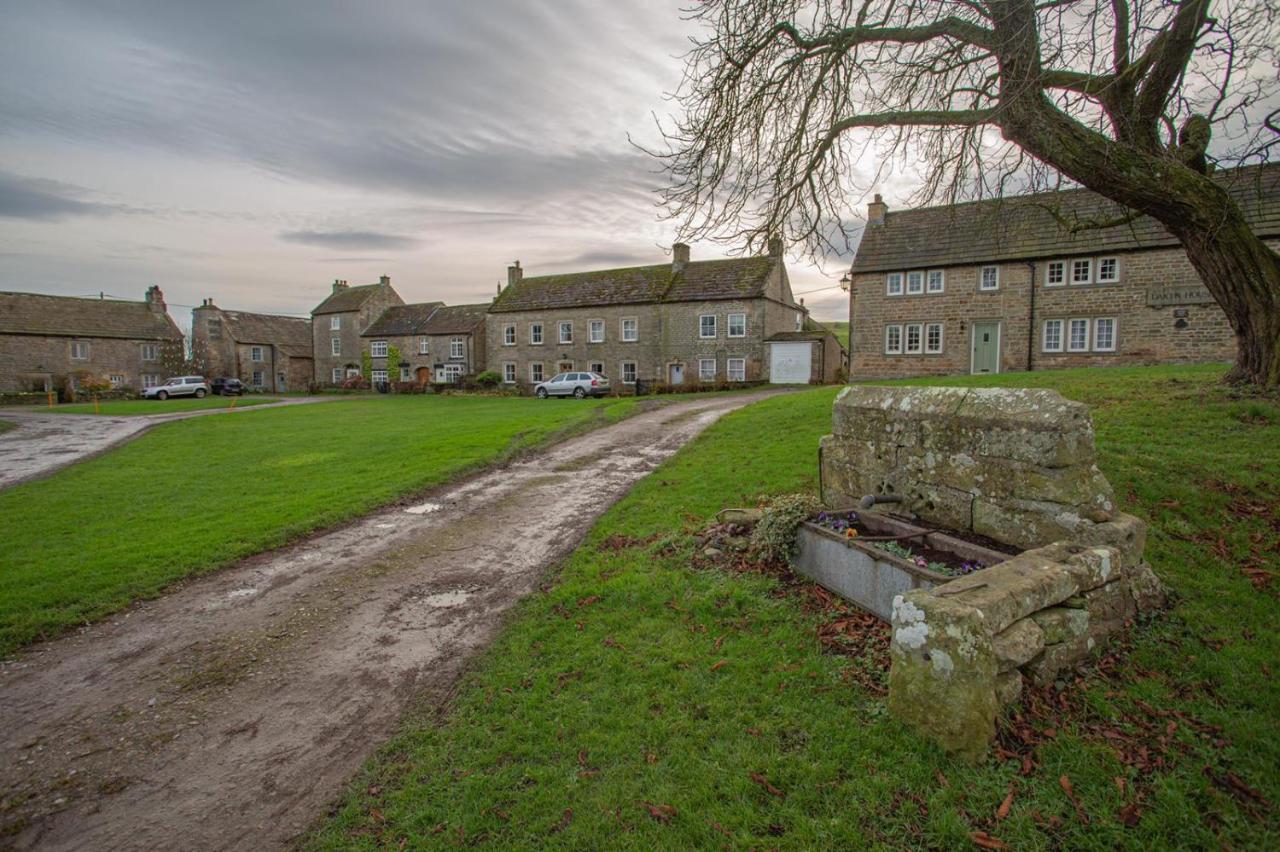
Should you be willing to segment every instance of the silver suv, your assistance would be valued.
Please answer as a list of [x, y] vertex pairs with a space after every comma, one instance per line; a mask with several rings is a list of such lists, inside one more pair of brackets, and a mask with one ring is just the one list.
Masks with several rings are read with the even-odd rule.
[[203, 376], [184, 376], [169, 378], [164, 384], [143, 390], [142, 397], [164, 400], [172, 396], [193, 396], [197, 398], [202, 398], [209, 394], [210, 389]]
[[606, 395], [610, 392], [609, 379], [601, 374], [592, 372], [569, 372], [559, 374], [546, 381], [536, 384], [534, 391], [536, 396], [542, 400], [550, 396], [572, 396], [579, 399], [589, 396], [598, 397]]

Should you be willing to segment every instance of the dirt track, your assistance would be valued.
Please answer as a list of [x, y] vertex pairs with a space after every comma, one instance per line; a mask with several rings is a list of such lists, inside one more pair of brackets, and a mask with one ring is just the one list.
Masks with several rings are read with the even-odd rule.
[[396, 506], [300, 544], [251, 559], [60, 640], [35, 647], [0, 668], [0, 825], [0, 839], [22, 848], [278, 848], [295, 838], [332, 802], [372, 750], [392, 734], [407, 707], [443, 703], [466, 661], [494, 637], [506, 609], [533, 589], [547, 568], [571, 551], [598, 516], [636, 482], [722, 414], [760, 398], [761, 394], [683, 401], [566, 442], [541, 455], [435, 493], [417, 505]]

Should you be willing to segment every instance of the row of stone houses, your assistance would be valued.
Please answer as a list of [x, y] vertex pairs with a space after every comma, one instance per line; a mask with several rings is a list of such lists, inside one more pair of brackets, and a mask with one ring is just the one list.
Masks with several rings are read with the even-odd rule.
[[[1226, 317], [1199, 278], [1178, 241], [1154, 220], [1142, 217], [1109, 227], [1071, 227], [1124, 220], [1123, 211], [1091, 191], [1078, 190], [894, 212], [876, 196], [851, 270], [850, 329], [850, 376], [857, 379], [1104, 366], [1234, 360], [1237, 342]], [[1280, 248], [1280, 163], [1221, 171], [1214, 177], [1241, 206], [1256, 234]]]

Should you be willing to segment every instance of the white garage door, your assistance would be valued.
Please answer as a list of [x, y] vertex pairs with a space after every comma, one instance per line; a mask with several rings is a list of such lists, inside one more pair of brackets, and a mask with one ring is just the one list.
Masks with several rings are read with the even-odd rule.
[[806, 383], [810, 382], [812, 343], [807, 342], [771, 343], [770, 383]]

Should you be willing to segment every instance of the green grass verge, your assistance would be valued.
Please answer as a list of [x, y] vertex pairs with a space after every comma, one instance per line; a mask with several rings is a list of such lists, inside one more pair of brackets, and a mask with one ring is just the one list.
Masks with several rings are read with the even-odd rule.
[[198, 410], [251, 406], [279, 402], [280, 398], [255, 396], [245, 397], [230, 397], [210, 396], [202, 399], [188, 398], [161, 400], [142, 399], [132, 400], [111, 400], [98, 402], [98, 412], [92, 402], [84, 403], [63, 404], [50, 408], [39, 408], [41, 412], [73, 414], [100, 414], [104, 416], [123, 416], [156, 415]]
[[[1025, 774], [1017, 760], [972, 767], [953, 762], [911, 735], [886, 713], [884, 701], [859, 686], [860, 660], [824, 652], [815, 634], [820, 618], [773, 578], [692, 569], [690, 535], [721, 507], [751, 503], [757, 495], [815, 488], [816, 441], [829, 430], [832, 388], [767, 400], [724, 418], [606, 513], [547, 590], [522, 602], [494, 647], [474, 667], [445, 718], [418, 718], [379, 752], [336, 812], [305, 841], [311, 848], [459, 845], [601, 847], [971, 848], [971, 831], [985, 831], [1016, 848], [1263, 848], [1280, 842], [1275, 812], [1210, 780], [1230, 772], [1272, 802], [1280, 802], [1280, 685], [1280, 616], [1275, 587], [1256, 589], [1241, 571], [1280, 546], [1280, 407], [1274, 399], [1238, 399], [1218, 384], [1217, 367], [1099, 370], [939, 380], [935, 384], [1047, 386], [1093, 405], [1101, 462], [1126, 509], [1155, 522], [1146, 553], [1179, 600], [1174, 609], [1136, 630], [1121, 675], [1087, 680]], [[1102, 719], [1128, 738], [1146, 715], [1141, 702], [1181, 715], [1149, 719], [1168, 744], [1155, 768], [1122, 764], [1108, 742], [1088, 734]], [[1137, 825], [1127, 828], [1121, 812], [1140, 790]], [[1068, 777], [1087, 825], [1060, 786]], [[994, 817], [1012, 788], [1015, 794], [1004, 820]]]
[[16, 428], [16, 425], [10, 422], [6, 421], [0, 421], [0, 434], [2, 434]]
[[850, 328], [848, 321], [838, 322], [833, 321], [831, 322], [823, 322], [822, 324], [832, 331], [833, 334], [843, 346], [847, 349], [849, 348]]
[[619, 418], [634, 409], [634, 400], [543, 402], [531, 399], [415, 396], [354, 399], [340, 403], [275, 408], [229, 417], [205, 417], [165, 424], [104, 456], [74, 466], [47, 478], [0, 493], [0, 653], [113, 611], [140, 597], [154, 595], [173, 580], [214, 568], [370, 510], [411, 492], [434, 486], [563, 432]]

